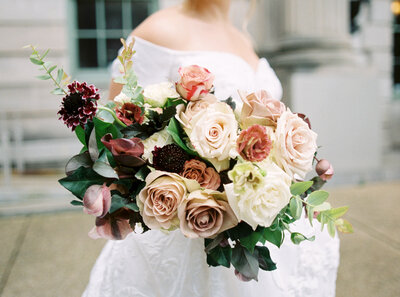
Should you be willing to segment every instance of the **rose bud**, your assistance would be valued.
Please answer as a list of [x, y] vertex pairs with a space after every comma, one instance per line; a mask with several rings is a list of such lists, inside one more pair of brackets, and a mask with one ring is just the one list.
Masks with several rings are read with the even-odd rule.
[[189, 101], [194, 101], [198, 100], [202, 96], [208, 94], [213, 85], [214, 76], [208, 69], [201, 67], [197, 65], [191, 65], [193, 66], [181, 67], [179, 68], [180, 80], [176, 85], [176, 89], [179, 94], [185, 99]]
[[93, 215], [97, 217], [104, 217], [108, 212], [110, 208], [111, 202], [111, 194], [110, 190], [107, 186], [103, 185], [92, 185], [87, 189], [83, 198], [84, 212], [90, 215]]
[[251, 281], [251, 279], [247, 277], [242, 274], [237, 270], [235, 268], [234, 274], [235, 272], [235, 275], [240, 281], [247, 282]]
[[89, 233], [89, 238], [96, 239], [101, 238], [111, 240], [121, 240], [125, 239], [127, 235], [134, 231], [129, 224], [129, 211], [123, 210], [116, 215], [112, 215], [108, 214], [103, 218], [96, 218], [96, 224], [93, 228]]
[[329, 161], [325, 159], [321, 159], [317, 164], [316, 167], [316, 171], [320, 178], [325, 181], [330, 180], [334, 174], [334, 170], [332, 166], [329, 162]]
[[123, 139], [125, 138], [116, 139], [112, 139], [112, 134], [106, 134], [101, 140], [104, 145], [112, 154], [116, 162], [123, 166], [130, 167], [139, 167], [145, 164], [145, 161], [141, 157], [144, 152], [144, 146], [140, 138]]

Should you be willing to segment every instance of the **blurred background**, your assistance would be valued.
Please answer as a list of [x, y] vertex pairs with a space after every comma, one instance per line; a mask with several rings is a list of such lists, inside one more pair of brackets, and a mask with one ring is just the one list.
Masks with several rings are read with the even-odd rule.
[[[251, 15], [248, 30], [259, 55], [267, 58], [283, 84], [284, 100], [293, 111], [307, 113], [314, 129], [319, 135], [320, 157], [329, 159], [334, 165], [336, 175], [329, 185], [334, 204], [350, 206], [349, 219], [354, 225], [356, 234], [343, 236], [341, 250], [342, 257], [338, 278], [337, 296], [400, 296], [400, 221], [398, 217], [400, 193], [400, 1], [384, 0], [259, 0], [255, 10], [251, 11], [248, 0], [232, 0], [231, 20], [241, 29], [247, 17]], [[0, 220], [0, 296], [79, 296], [88, 280], [90, 270], [105, 241], [93, 241], [86, 236], [94, 221], [69, 205], [70, 196], [56, 181], [62, 177], [65, 161], [80, 150], [80, 145], [71, 132], [58, 120], [56, 115], [61, 99], [49, 94], [50, 84], [34, 78], [41, 73], [29, 61], [29, 50], [21, 48], [27, 44], [38, 45], [39, 49], [51, 48], [48, 60], [61, 65], [74, 78], [96, 84], [105, 99], [110, 78], [109, 66], [120, 47], [119, 37], [127, 37], [134, 28], [149, 15], [159, 9], [178, 4], [180, 0], [1, 0], [0, 19]]]

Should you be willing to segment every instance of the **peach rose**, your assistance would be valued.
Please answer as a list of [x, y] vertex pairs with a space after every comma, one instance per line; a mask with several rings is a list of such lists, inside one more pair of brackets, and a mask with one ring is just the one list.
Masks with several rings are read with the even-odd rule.
[[289, 175], [293, 178], [297, 175], [296, 178], [304, 179], [305, 175], [312, 169], [312, 163], [317, 147], [316, 141], [317, 137], [317, 134], [311, 130], [306, 122], [297, 115], [288, 110], [282, 114], [277, 123], [277, 127], [275, 132], [276, 140], [275, 138], [274, 158], [277, 164]]
[[184, 167], [183, 171], [181, 175], [186, 178], [196, 180], [202, 187], [213, 190], [217, 190], [219, 188], [221, 181], [219, 174], [211, 167], [207, 167], [207, 165], [203, 162], [195, 159], [189, 160], [191, 161], [186, 161]]
[[93, 215], [97, 217], [104, 217], [108, 212], [110, 208], [111, 204], [111, 194], [110, 190], [107, 186], [103, 185], [91, 185], [86, 191], [83, 200], [84, 212], [90, 215]]
[[196, 101], [190, 101], [186, 107], [186, 109], [184, 104], [178, 105], [177, 110], [176, 119], [182, 124], [184, 128], [190, 129], [191, 127], [191, 121], [194, 116], [198, 113], [205, 109], [212, 104], [217, 102], [219, 100], [212, 94], [208, 94]]
[[195, 65], [184, 67], [179, 67], [180, 81], [176, 85], [177, 92], [185, 99], [189, 101], [195, 101], [209, 92], [213, 84], [214, 76], [208, 69]]
[[247, 129], [242, 131], [237, 141], [238, 149], [239, 154], [247, 161], [256, 162], [262, 161], [267, 158], [271, 150], [272, 144], [271, 140], [267, 134], [266, 127], [262, 126], [256, 124]]
[[285, 110], [285, 106], [282, 102], [271, 97], [269, 93], [264, 90], [262, 90], [255, 93], [252, 93], [246, 96], [243, 94], [239, 93], [243, 102], [243, 106], [241, 111], [240, 120], [241, 124], [244, 129], [254, 124], [259, 124], [265, 126], [275, 126], [277, 121], [280, 116]]
[[178, 209], [178, 214], [180, 221], [180, 228], [182, 233], [189, 238], [196, 238], [200, 237], [205, 238], [209, 238], [214, 236], [237, 225], [238, 221], [227, 201], [226, 194], [209, 190], [198, 190], [189, 194], [187, 198], [183, 200]]
[[[150, 229], [162, 229], [171, 230], [176, 228], [179, 224], [177, 216], [177, 210], [179, 205], [187, 195], [188, 191], [187, 184], [184, 179], [177, 174], [160, 171], [154, 171], [149, 174], [146, 179], [146, 186], [141, 191], [138, 196], [137, 203], [144, 222]], [[199, 186], [197, 182], [195, 182], [194, 187]]]

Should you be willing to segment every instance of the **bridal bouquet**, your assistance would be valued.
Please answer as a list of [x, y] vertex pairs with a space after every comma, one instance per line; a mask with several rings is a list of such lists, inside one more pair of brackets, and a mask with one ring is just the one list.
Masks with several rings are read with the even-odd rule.
[[[133, 66], [133, 43], [128, 45], [122, 40], [124, 48], [120, 56], [121, 76], [114, 81], [123, 85], [122, 92], [106, 105], [100, 106], [98, 90], [92, 85], [75, 81], [70, 84], [64, 71], [43, 60], [47, 53], [41, 55], [33, 46], [30, 60], [46, 72], [38, 78], [53, 81], [57, 87], [52, 93], [63, 95], [59, 117], [76, 135], [83, 147], [80, 153], [72, 157], [66, 166], [66, 177], [58, 181], [77, 198], [70, 203], [83, 207], [84, 212], [96, 217], [95, 226], [89, 233], [92, 238], [123, 239], [131, 232], [141, 233], [150, 230], [172, 231], [177, 229], [188, 238], [204, 238], [207, 263], [212, 266], [234, 266], [236, 275], [242, 280], [257, 279], [259, 269], [270, 271], [276, 268], [266, 245], [267, 241], [280, 247], [287, 235], [295, 245], [305, 240], [314, 240], [291, 230], [292, 224], [306, 215], [311, 225], [315, 217], [334, 237], [335, 231], [352, 232], [352, 227], [343, 217], [348, 207], [334, 208], [327, 202], [328, 193], [319, 189], [333, 176], [333, 168], [327, 160], [317, 160], [317, 134], [312, 131], [309, 119], [303, 114], [294, 113], [264, 90], [249, 94], [240, 93], [243, 103], [241, 110], [236, 108], [232, 98], [222, 101], [214, 95], [213, 83], [214, 77], [208, 70], [196, 65], [179, 68], [180, 80], [175, 83], [165, 82], [143, 88], [138, 85]], [[315, 164], [317, 176], [308, 181], [303, 181]]]

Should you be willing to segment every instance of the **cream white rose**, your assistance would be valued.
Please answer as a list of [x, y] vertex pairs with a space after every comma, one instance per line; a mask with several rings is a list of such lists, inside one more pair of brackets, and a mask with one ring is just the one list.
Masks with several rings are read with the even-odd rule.
[[142, 142], [144, 146], [144, 152], [141, 159], [148, 160], [151, 164], [153, 161], [152, 157], [153, 159], [152, 151], [153, 153], [155, 147], [162, 147], [168, 144], [174, 143], [173, 142], [171, 135], [167, 132], [167, 128], [164, 128], [164, 129], [160, 131], [153, 134], [153, 135], [146, 139], [142, 141]]
[[206, 159], [212, 163], [218, 172], [229, 168], [229, 158], [235, 158], [237, 155], [236, 148], [236, 144], [238, 125], [232, 110], [226, 103], [219, 102], [209, 105], [207, 108], [200, 111], [194, 115], [190, 122], [192, 129], [186, 127], [185, 131], [189, 137], [191, 143], [200, 156]]
[[270, 227], [278, 214], [289, 202], [292, 195], [290, 191], [291, 179], [287, 174], [274, 163], [269, 160], [260, 164], [266, 173], [262, 187], [255, 189], [250, 187], [245, 190], [237, 194], [233, 183], [231, 184], [225, 185], [226, 194], [230, 205], [238, 219], [246, 222], [255, 230], [258, 225], [265, 227]]
[[144, 90], [143, 94], [145, 98], [145, 102], [149, 103], [151, 106], [156, 107], [163, 107], [165, 104], [168, 98], [178, 98], [179, 96], [173, 83], [169, 82], [165, 82], [161, 83], [147, 86]]
[[288, 110], [281, 115], [277, 122], [277, 127], [275, 131], [275, 139], [273, 155], [276, 163], [289, 175], [293, 178], [297, 178], [304, 179], [306, 174], [312, 169], [312, 163], [314, 155], [317, 149], [316, 138], [317, 140], [317, 134], [311, 130], [306, 122], [288, 109]]
[[113, 101], [117, 104], [118, 104], [122, 105], [131, 101], [131, 98], [126, 95], [125, 93], [121, 92], [120, 93], [120, 94], [115, 97]]

